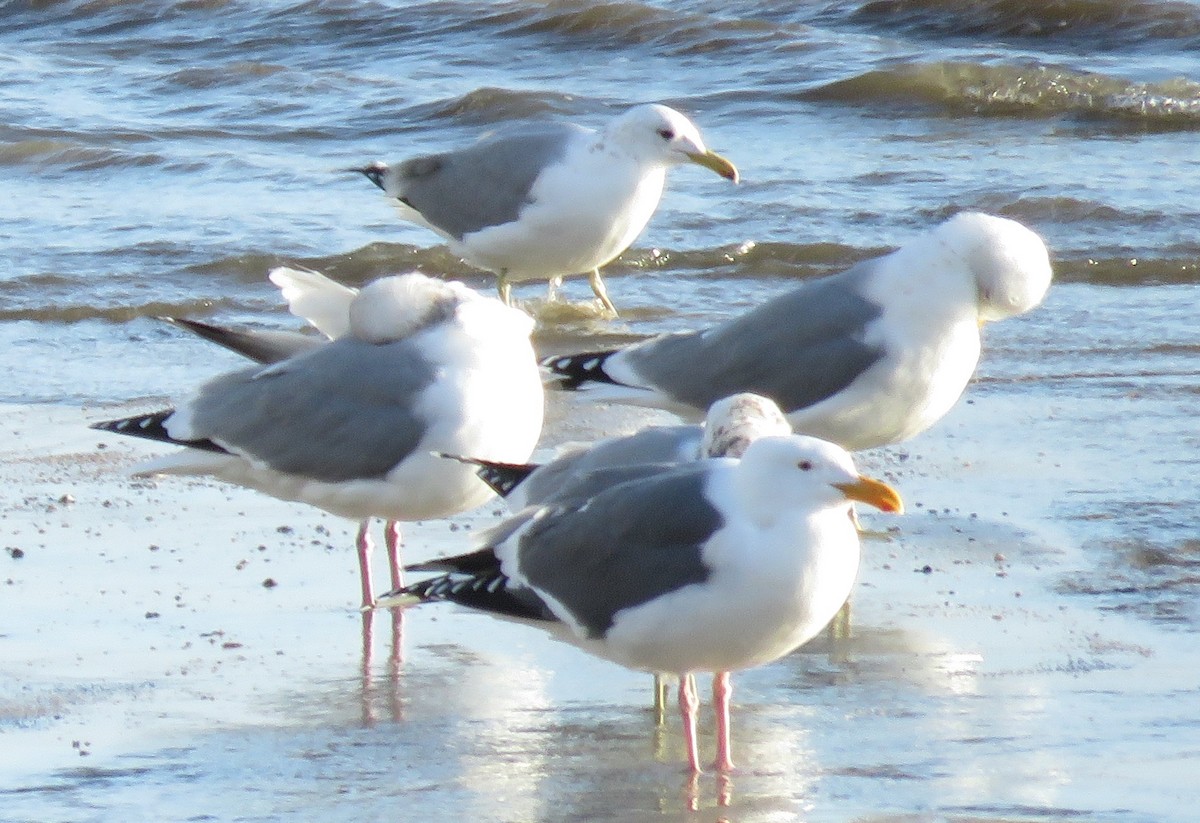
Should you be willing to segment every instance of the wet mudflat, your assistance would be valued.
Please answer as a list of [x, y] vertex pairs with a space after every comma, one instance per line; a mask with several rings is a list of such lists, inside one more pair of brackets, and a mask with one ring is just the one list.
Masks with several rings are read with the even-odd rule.
[[[862, 467], [897, 484], [911, 507], [904, 518], [864, 515], [870, 534], [847, 631], [830, 632], [791, 657], [735, 678], [735, 775], [687, 778], [676, 717], [657, 730], [649, 712], [649, 678], [588, 657], [535, 631], [441, 604], [363, 618], [353, 608], [356, 592], [351, 525], [315, 511], [209, 483], [131, 481], [118, 473], [144, 448], [101, 440], [81, 424], [108, 410], [8, 406], [2, 423], [18, 445], [3, 454], [5, 665], [0, 681], [5, 747], [0, 756], [0, 820], [272, 819], [619, 820], [1185, 820], [1199, 754], [1195, 705], [1200, 669], [1194, 638], [1195, 545], [1185, 526], [1166, 526], [1195, 499], [1195, 439], [1170, 346], [1117, 374], [1096, 344], [1065, 346], [1042, 361], [1042, 379], [1013, 379], [1014, 359], [1034, 339], [1047, 343], [1083, 287], [1063, 287], [1040, 312], [992, 331], [981, 377], [944, 424], [903, 446], [859, 455]], [[473, 532], [495, 521], [498, 504], [460, 518], [411, 526], [405, 543], [411, 560], [462, 549]], [[578, 439], [598, 424], [634, 426], [657, 417], [645, 412], [596, 409], [553, 394], [547, 441]], [[1130, 309], [1153, 314], [1154, 299]]]

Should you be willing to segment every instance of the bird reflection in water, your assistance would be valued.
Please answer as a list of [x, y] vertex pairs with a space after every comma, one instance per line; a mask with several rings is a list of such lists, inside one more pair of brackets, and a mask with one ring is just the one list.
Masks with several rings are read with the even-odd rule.
[[401, 695], [401, 674], [404, 661], [403, 640], [404, 615], [402, 607], [386, 609], [390, 614], [391, 629], [388, 654], [383, 676], [376, 676], [375, 669], [374, 621], [377, 614], [385, 610], [371, 609], [362, 612], [360, 687], [361, 720], [364, 727], [374, 726], [380, 719], [380, 706], [386, 706], [387, 716], [393, 723], [404, 720], [404, 705]]

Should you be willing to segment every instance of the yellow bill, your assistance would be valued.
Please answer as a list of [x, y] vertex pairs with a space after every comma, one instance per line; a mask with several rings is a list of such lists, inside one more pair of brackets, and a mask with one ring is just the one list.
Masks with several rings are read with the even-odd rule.
[[713, 171], [722, 177], [735, 183], [739, 182], [739, 174], [737, 169], [730, 160], [710, 150], [703, 153], [687, 153], [688, 158], [695, 163]]
[[847, 483], [832, 484], [841, 491], [849, 499], [867, 504], [889, 513], [902, 514], [904, 510], [903, 502], [897, 491], [886, 483], [870, 478], [860, 476], [857, 480]]

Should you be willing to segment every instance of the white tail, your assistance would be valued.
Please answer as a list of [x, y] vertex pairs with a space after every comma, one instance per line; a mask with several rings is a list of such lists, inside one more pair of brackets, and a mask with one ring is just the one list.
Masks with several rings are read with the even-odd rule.
[[340, 338], [349, 332], [349, 307], [358, 291], [335, 282], [317, 272], [283, 267], [278, 267], [269, 272], [268, 277], [280, 290], [292, 314], [306, 321], [329, 338]]

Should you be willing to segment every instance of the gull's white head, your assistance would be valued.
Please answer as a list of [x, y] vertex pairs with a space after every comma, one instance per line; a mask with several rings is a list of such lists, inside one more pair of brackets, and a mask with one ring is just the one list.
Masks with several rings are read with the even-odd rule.
[[707, 168], [725, 178], [737, 183], [739, 177], [737, 169], [730, 161], [706, 147], [698, 129], [689, 119], [679, 112], [661, 104], [645, 104], [632, 108], [612, 121], [605, 131], [606, 137], [643, 162], [672, 166], [692, 162]]
[[461, 284], [444, 281], [415, 272], [380, 278], [363, 287], [350, 303], [349, 310], [350, 333], [361, 340], [376, 344], [388, 343], [407, 337], [426, 326], [452, 316], [459, 303], [476, 295]]
[[848, 452], [833, 443], [805, 435], [765, 436], [749, 444], [738, 466], [739, 482], [752, 508], [767, 516], [788, 509], [812, 512], [842, 506], [849, 501], [863, 502], [886, 512], [903, 513], [903, 504], [897, 492], [885, 483], [859, 475]]
[[1049, 287], [1052, 275], [1048, 252], [1043, 240], [1033, 231], [1013, 220], [972, 212], [963, 212], [935, 228], [934, 237], [964, 260], [976, 280], [980, 322], [993, 321], [1021, 314], [1037, 306], [1043, 299]]
[[775, 402], [761, 395], [747, 392], [732, 395], [717, 401], [710, 406], [706, 419], [700, 454], [705, 457], [741, 457], [752, 442], [764, 436], [792, 434], [792, 429], [783, 413]]

